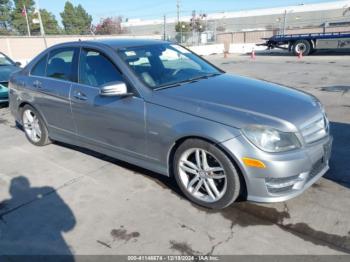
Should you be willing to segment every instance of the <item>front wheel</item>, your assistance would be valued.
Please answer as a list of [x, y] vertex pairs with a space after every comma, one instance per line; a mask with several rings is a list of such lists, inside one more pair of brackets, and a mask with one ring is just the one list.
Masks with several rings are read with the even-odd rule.
[[22, 112], [22, 118], [23, 128], [28, 141], [37, 146], [42, 146], [46, 145], [50, 143], [50, 140], [48, 136], [48, 132], [44, 122], [42, 118], [38, 112], [31, 106], [27, 105], [23, 107]]
[[180, 145], [175, 154], [174, 159], [174, 173], [177, 183], [184, 194], [192, 201], [197, 204], [208, 208], [219, 209], [227, 207], [237, 199], [240, 191], [240, 179], [237, 171], [231, 160], [226, 156], [224, 152], [214, 145], [202, 140], [196, 139], [189, 139]]
[[299, 55], [301, 53], [305, 56], [309, 55], [312, 50], [312, 47], [309, 41], [303, 40], [298, 40], [300, 41], [296, 41], [293, 45], [293, 51], [294, 55]]

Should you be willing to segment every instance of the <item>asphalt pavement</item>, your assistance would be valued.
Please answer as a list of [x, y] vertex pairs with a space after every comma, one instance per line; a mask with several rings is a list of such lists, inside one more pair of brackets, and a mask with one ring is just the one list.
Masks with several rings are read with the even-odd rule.
[[200, 208], [185, 199], [173, 181], [160, 175], [90, 151], [58, 143], [43, 147], [36, 147], [27, 142], [22, 131], [17, 128], [7, 108], [0, 108], [0, 254], [65, 254], [69, 255], [86, 254], [181, 254], [185, 255], [212, 254], [350, 254], [350, 169], [348, 165], [350, 161], [350, 55], [317, 55], [301, 59], [291, 56], [258, 54], [255, 60], [245, 55], [230, 55], [226, 60], [220, 55], [207, 57], [210, 61], [229, 72], [265, 80], [285, 85], [311, 93], [316, 96], [324, 103], [331, 122], [331, 131], [335, 138], [330, 172], [300, 196], [284, 203], [268, 204], [259, 204], [242, 201], [220, 211]]

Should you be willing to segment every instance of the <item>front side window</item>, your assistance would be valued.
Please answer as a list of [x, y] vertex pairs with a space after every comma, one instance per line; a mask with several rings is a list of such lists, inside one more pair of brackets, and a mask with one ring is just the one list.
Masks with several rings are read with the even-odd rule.
[[14, 62], [7, 57], [1, 53], [0, 54], [0, 66], [3, 66], [14, 65]]
[[98, 51], [86, 49], [82, 49], [80, 56], [79, 65], [79, 83], [87, 85], [96, 87], [100, 87], [114, 82], [123, 81], [123, 78], [119, 71], [116, 67], [105, 55]]
[[50, 57], [47, 66], [47, 76], [53, 78], [70, 81], [73, 81], [73, 74], [74, 64], [73, 62], [74, 56], [76, 49], [74, 48], [65, 48], [63, 49], [55, 50], [50, 53]]
[[47, 59], [48, 55], [46, 55], [42, 58], [41, 58], [33, 68], [31, 72], [31, 75], [36, 76], [46, 76], [46, 69]]
[[139, 47], [124, 48], [117, 51], [119, 55], [128, 65], [141, 80], [151, 88], [154, 89], [162, 88], [197, 79], [216, 75], [221, 73], [219, 70], [188, 50], [178, 45], [172, 44], [156, 44]]

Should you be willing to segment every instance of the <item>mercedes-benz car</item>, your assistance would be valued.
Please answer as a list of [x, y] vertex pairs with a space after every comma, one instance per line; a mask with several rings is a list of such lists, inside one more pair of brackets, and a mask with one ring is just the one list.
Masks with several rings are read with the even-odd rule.
[[10, 78], [10, 75], [15, 72], [20, 70], [20, 65], [22, 65], [18, 62], [15, 62], [9, 58], [9, 57], [4, 54], [0, 52], [0, 104], [7, 103], [8, 101], [8, 82]]
[[13, 75], [10, 82], [10, 109], [16, 120], [22, 126], [29, 141], [38, 146], [43, 146], [55, 140], [93, 150], [173, 178], [186, 196], [195, 203], [210, 208], [225, 208], [241, 196], [251, 201], [266, 202], [283, 201], [299, 195], [325, 174], [329, 167], [332, 139], [329, 130], [329, 123], [324, 108], [316, 98], [303, 92], [274, 84], [227, 73], [180, 45], [160, 40], [123, 39], [113, 40], [84, 41], [60, 44], [49, 48], [40, 54], [21, 71]]

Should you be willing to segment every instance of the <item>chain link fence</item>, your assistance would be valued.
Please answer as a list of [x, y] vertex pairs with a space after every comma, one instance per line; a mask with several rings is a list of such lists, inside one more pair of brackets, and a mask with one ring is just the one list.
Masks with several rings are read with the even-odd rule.
[[[283, 13], [263, 16], [240, 17], [224, 18], [213, 20], [205, 19], [201, 20], [202, 27], [198, 30], [192, 30], [189, 27], [183, 26], [175, 30], [177, 24], [171, 23], [164, 25], [159, 31], [165, 35], [167, 40], [178, 42], [186, 46], [206, 45], [219, 43], [224, 44], [227, 42], [232, 43], [253, 43], [262, 42], [261, 38], [268, 37], [278, 34], [322, 33], [327, 32], [339, 32], [350, 31], [350, 13], [345, 12], [344, 9], [337, 9], [335, 10], [312, 11], [304, 12], [299, 12], [287, 11]], [[187, 24], [192, 23], [187, 21]]]

